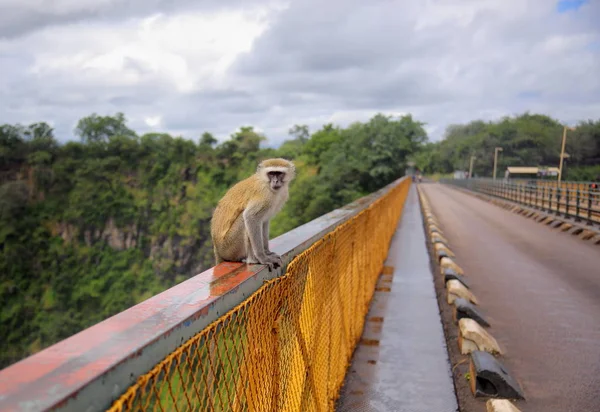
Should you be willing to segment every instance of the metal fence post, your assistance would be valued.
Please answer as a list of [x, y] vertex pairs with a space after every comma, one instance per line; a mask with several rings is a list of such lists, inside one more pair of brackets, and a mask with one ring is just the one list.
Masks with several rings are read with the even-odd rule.
[[576, 195], [576, 208], [575, 221], [579, 222], [581, 220], [579, 214], [580, 216], [580, 191], [579, 186], [577, 186]]
[[587, 215], [587, 224], [590, 225], [592, 224], [592, 220], [591, 216], [592, 210], [592, 193], [590, 189], [588, 192], [588, 196]]
[[541, 203], [541, 210], [545, 211], [545, 198], [547, 190], [547, 188], [545, 185], [543, 188], [542, 186]]

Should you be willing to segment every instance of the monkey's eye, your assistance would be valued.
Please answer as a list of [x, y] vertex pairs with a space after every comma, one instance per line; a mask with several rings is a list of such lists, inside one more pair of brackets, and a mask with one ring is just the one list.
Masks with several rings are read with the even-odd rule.
[[268, 178], [278, 178], [283, 177], [284, 173], [283, 172], [275, 171], [271, 171], [266, 174], [270, 177]]

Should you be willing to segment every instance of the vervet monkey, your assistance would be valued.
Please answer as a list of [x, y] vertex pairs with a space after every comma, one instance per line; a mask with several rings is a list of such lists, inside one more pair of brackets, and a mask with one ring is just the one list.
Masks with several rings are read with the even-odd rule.
[[213, 214], [211, 222], [211, 234], [217, 266], [222, 261], [244, 261], [248, 263], [266, 264], [270, 269], [283, 265], [280, 256], [269, 250], [269, 227], [270, 221], [283, 207], [289, 196], [289, 183], [295, 178], [295, 165], [290, 161], [279, 158], [263, 160], [258, 166], [255, 174], [239, 182], [229, 189], [219, 202]]

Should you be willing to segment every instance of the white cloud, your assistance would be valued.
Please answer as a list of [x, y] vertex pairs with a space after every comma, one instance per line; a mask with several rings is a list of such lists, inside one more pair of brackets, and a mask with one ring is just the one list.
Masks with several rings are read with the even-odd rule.
[[149, 117], [145, 117], [144, 120], [146, 124], [147, 125], [152, 128], [156, 128], [156, 127], [161, 125], [162, 123], [162, 117], [160, 116], [147, 116]]
[[[144, 79], [153, 78], [165, 82], [178, 92], [185, 93], [210, 88], [221, 81], [226, 70], [239, 53], [249, 51], [253, 41], [265, 30], [264, 16], [249, 16], [239, 12], [218, 12], [213, 14], [194, 13], [169, 16], [158, 14], [141, 19], [130, 20], [116, 27], [104, 24], [98, 25], [79, 24], [45, 30], [30, 36], [44, 44], [44, 50], [34, 55], [35, 63], [31, 69], [31, 73], [41, 76], [57, 73], [67, 73], [75, 77], [83, 77], [99, 86], [123, 86], [140, 84]], [[59, 48], [53, 48], [50, 44], [57, 44]]]
[[227, 0], [195, 2], [190, 0], [62, 0], [40, 8], [41, 0], [0, 0], [0, 121], [13, 123], [45, 120], [54, 123], [60, 140], [72, 138], [72, 127], [80, 117], [93, 113], [108, 114], [123, 111], [130, 120], [130, 127], [141, 132], [158, 129], [195, 139], [207, 130], [224, 139], [241, 126], [250, 125], [265, 132], [272, 146], [284, 140], [291, 125], [305, 123], [314, 130], [329, 122], [345, 125], [357, 120], [364, 121], [380, 110], [386, 114], [412, 113], [416, 119], [425, 122], [432, 138], [440, 139], [446, 125], [481, 118], [488, 120], [529, 110], [543, 112], [567, 122], [598, 117], [600, 102], [600, 26], [600, 3], [589, 1], [576, 10], [559, 14], [554, 3], [543, 0], [425, 0], [421, 2], [390, 0], [331, 0], [324, 2], [313, 0]]

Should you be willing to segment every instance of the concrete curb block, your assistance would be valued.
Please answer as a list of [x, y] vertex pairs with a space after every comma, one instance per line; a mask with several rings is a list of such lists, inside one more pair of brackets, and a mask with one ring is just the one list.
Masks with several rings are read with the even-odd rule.
[[[464, 276], [464, 270], [454, 261], [455, 255], [447, 239], [443, 234], [440, 223], [431, 209], [430, 204], [418, 185], [417, 186], [428, 240], [430, 244], [430, 256], [435, 258], [446, 287], [446, 301], [452, 308], [452, 318], [458, 329], [458, 344], [461, 355], [470, 355], [470, 388], [475, 397], [505, 398], [503, 399], [489, 399], [486, 405], [488, 412], [521, 412], [508, 399], [525, 399], [522, 391], [515, 379], [510, 376], [502, 364], [494, 355], [500, 356], [504, 354], [497, 341], [485, 328], [489, 328], [490, 324], [478, 308], [479, 301], [470, 289]], [[541, 223], [547, 224], [557, 221], [556, 217], [550, 216], [512, 204], [494, 199], [484, 199], [513, 212], [524, 215]], [[578, 231], [577, 235], [591, 240], [596, 239], [600, 245], [600, 232], [597, 236], [593, 231]], [[457, 188], [477, 197], [476, 193]], [[559, 227], [566, 222], [560, 221]], [[566, 230], [573, 229], [569, 226]]]
[[458, 298], [462, 298], [473, 303], [473, 304], [478, 305], [478, 301], [474, 294], [460, 282], [455, 279], [451, 279], [446, 282], [447, 296], [447, 301], [450, 305]]
[[467, 318], [475, 320], [476, 322], [485, 327], [489, 327], [490, 325], [483, 315], [479, 311], [477, 307], [476, 307], [468, 301], [462, 298], [457, 298], [453, 303], [454, 306], [453, 311], [453, 318], [456, 324], [463, 318]]
[[451, 269], [455, 272], [460, 275], [464, 275], [464, 272], [461, 267], [456, 264], [450, 257], [443, 257], [439, 260], [440, 264], [441, 272], [444, 276], [444, 269]]
[[572, 228], [574, 226], [571, 224], [567, 223], [563, 223], [563, 225], [561, 227], [561, 231], [565, 232]]
[[501, 354], [503, 353], [494, 337], [488, 332], [475, 320], [468, 318], [463, 318], [459, 320], [459, 328], [460, 332], [458, 342], [461, 353], [465, 355], [477, 350], [484, 351], [494, 354]]
[[475, 351], [470, 353], [471, 359], [470, 358], [471, 389], [473, 394], [477, 397], [486, 396], [494, 398], [515, 399], [525, 399], [523, 392], [519, 384], [510, 374], [507, 369], [501, 362], [488, 352], [482, 351]]
[[506, 399], [491, 399], [486, 402], [486, 412], [522, 412], [512, 403]]
[[441, 243], [446, 245], [447, 247], [448, 243], [447, 239], [440, 234], [438, 233], [433, 233], [431, 237], [431, 242], [434, 243]]
[[596, 235], [595, 232], [588, 230], [583, 229], [577, 236], [583, 240], [590, 240]]
[[430, 225], [434, 226], [439, 227], [439, 222], [438, 224], [437, 220], [433, 219], [427, 219], [426, 222], [429, 226]]
[[582, 223], [578, 220], [564, 217], [556, 215], [556, 212], [549, 212], [533, 209], [533, 207], [516, 205], [509, 199], [498, 199], [491, 196], [472, 191], [468, 189], [448, 184], [446, 186], [473, 196], [490, 203], [497, 205], [514, 213], [518, 214], [549, 226], [554, 229], [574, 235], [578, 235], [583, 232], [587, 234], [578, 237], [582, 240], [590, 242], [596, 245], [600, 245], [600, 227], [592, 226]]
[[442, 235], [443, 235], [443, 233], [440, 228], [435, 225], [431, 224], [429, 224], [428, 227], [429, 233], [430, 235], [434, 233], [438, 233]]
[[444, 280], [444, 284], [446, 287], [448, 281], [453, 279], [458, 281], [467, 288], [470, 289], [470, 287], [468, 283], [464, 277], [458, 274], [453, 270], [449, 268], [443, 270]]
[[439, 243], [434, 243], [434, 250], [438, 259], [439, 260], [443, 258], [444, 257], [453, 257], [455, 256], [453, 252], [445, 245], [441, 243], [437, 242]]

